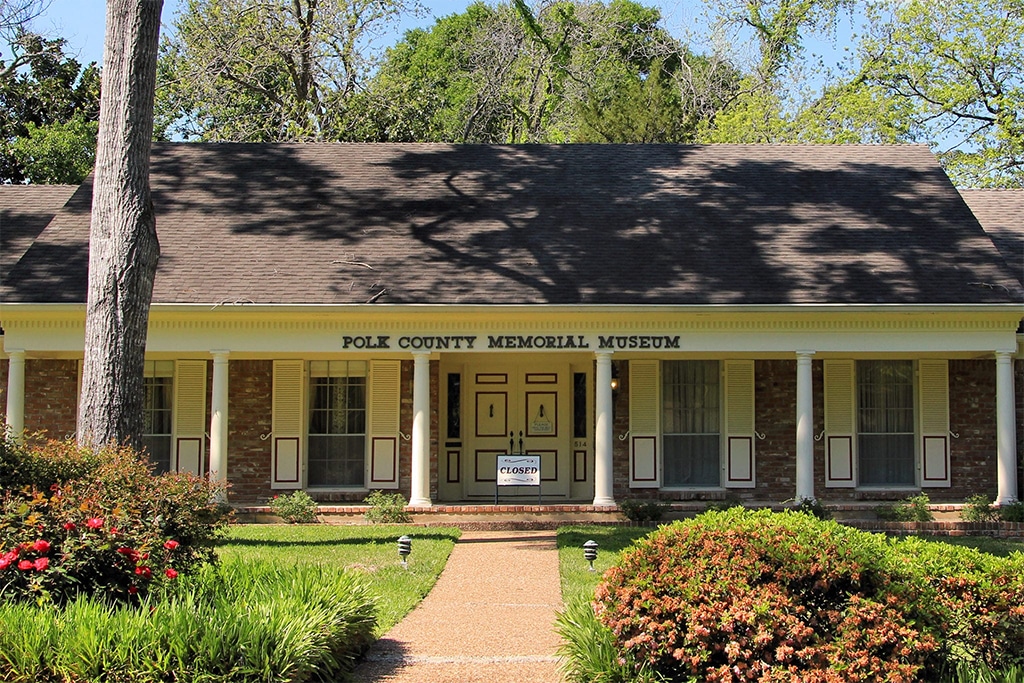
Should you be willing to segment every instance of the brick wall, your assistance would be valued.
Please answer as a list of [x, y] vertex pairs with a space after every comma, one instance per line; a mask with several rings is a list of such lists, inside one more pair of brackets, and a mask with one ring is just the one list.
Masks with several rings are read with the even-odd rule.
[[954, 360], [949, 362], [949, 429], [959, 437], [950, 437], [950, 452], [952, 488], [927, 488], [927, 493], [933, 501], [962, 501], [972, 494], [985, 493], [994, 498], [998, 489], [997, 476], [996, 365], [994, 359]]
[[[28, 358], [26, 362], [25, 375], [25, 428], [28, 433], [43, 431], [47, 438], [62, 439], [76, 432], [78, 387], [78, 362], [73, 360], [36, 359]], [[4, 406], [6, 409], [6, 395]]]
[[[272, 438], [264, 440], [260, 437], [270, 433], [272, 428], [272, 394], [273, 364], [271, 360], [230, 360], [229, 365], [228, 410], [228, 479], [230, 484], [229, 499], [233, 504], [264, 502], [276, 493], [270, 489], [271, 471]], [[212, 368], [209, 374], [212, 383]]]

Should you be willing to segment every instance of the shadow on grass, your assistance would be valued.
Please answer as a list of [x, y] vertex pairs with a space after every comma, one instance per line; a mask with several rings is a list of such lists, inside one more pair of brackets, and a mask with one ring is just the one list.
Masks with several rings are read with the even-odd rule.
[[559, 529], [557, 540], [558, 548], [581, 548], [586, 541], [593, 540], [599, 544], [599, 551], [618, 553], [632, 545], [635, 540], [646, 536], [656, 529], [652, 527], [620, 527], [598, 526], [572, 526]]
[[307, 548], [348, 545], [374, 545], [389, 546], [395, 544], [400, 536], [409, 535], [413, 540], [452, 541], [457, 540], [455, 535], [448, 533], [435, 532], [421, 533], [411, 533], [407, 530], [397, 530], [393, 535], [385, 536], [357, 536], [309, 539], [305, 538], [225, 538], [218, 541], [217, 547], [261, 547], [284, 548], [288, 547]]

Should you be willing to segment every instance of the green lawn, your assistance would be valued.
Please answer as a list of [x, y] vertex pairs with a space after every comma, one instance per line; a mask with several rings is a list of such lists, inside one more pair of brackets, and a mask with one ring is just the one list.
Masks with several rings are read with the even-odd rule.
[[[398, 526], [270, 525], [233, 525], [218, 549], [219, 557], [270, 561], [284, 564], [313, 563], [356, 570], [364, 576], [378, 606], [376, 635], [380, 636], [391, 628], [429, 592], [443, 568], [460, 532], [452, 528], [421, 528]], [[407, 568], [402, 566], [397, 550], [397, 538], [408, 534], [412, 539], [412, 549]]]

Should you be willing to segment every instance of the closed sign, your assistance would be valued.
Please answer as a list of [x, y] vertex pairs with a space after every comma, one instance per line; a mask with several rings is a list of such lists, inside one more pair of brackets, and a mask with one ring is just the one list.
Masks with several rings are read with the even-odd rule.
[[540, 455], [498, 455], [497, 460], [497, 486], [513, 486], [517, 485], [540, 486], [541, 482], [540, 473]]

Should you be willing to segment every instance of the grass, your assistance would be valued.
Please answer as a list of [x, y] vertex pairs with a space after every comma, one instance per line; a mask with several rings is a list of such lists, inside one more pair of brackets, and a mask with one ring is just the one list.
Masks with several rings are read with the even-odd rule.
[[[359, 572], [377, 605], [377, 626], [374, 633], [378, 637], [386, 632], [426, 596], [441, 572], [460, 532], [452, 528], [417, 528], [400, 526], [266, 525], [241, 525], [231, 527], [218, 549], [218, 555], [224, 560], [262, 561], [284, 565], [311, 564], [353, 569]], [[402, 566], [397, 550], [397, 538], [408, 534], [412, 539], [412, 549], [407, 568]]]
[[[615, 563], [620, 553], [636, 540], [649, 534], [654, 528], [631, 527], [587, 526], [564, 526], [557, 531], [557, 543], [559, 554], [560, 576], [563, 603], [567, 605], [579, 598], [588, 600], [596, 588], [603, 573]], [[595, 540], [599, 545], [597, 559], [594, 563], [595, 571], [591, 572], [583, 554], [583, 544], [589, 540]]]

